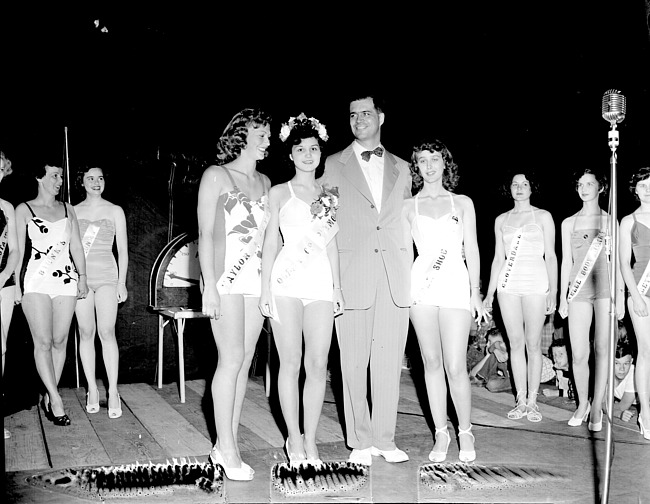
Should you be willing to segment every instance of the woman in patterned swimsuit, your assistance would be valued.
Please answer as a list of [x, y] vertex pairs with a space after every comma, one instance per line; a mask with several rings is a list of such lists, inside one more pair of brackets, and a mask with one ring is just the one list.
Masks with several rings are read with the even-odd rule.
[[[599, 432], [602, 428], [602, 404], [605, 396], [607, 383], [610, 322], [610, 292], [609, 271], [605, 242], [606, 232], [610, 224], [610, 216], [599, 207], [599, 195], [607, 191], [608, 184], [604, 176], [597, 176], [590, 168], [575, 174], [576, 189], [582, 201], [582, 207], [580, 211], [564, 220], [561, 227], [562, 253], [559, 314], [565, 319], [568, 315], [572, 360], [572, 368], [579, 404], [568, 424], [575, 427], [579, 426], [589, 417], [588, 429]], [[593, 398], [589, 404], [589, 378], [590, 332], [594, 321], [594, 347], [595, 365]], [[624, 284], [618, 267], [617, 271], [619, 292], [616, 297], [618, 319], [622, 318], [625, 312], [624, 297]]]
[[[302, 114], [282, 127], [280, 138], [286, 145], [286, 158], [294, 167], [295, 175], [289, 182], [274, 186], [269, 193], [270, 219], [265, 238], [262, 263], [262, 291], [259, 305], [263, 315], [272, 318], [271, 323], [280, 361], [278, 377], [278, 394], [288, 433], [285, 447], [290, 463], [308, 462], [317, 464], [320, 459], [315, 439], [326, 387], [327, 363], [331, 340], [334, 317], [342, 313], [344, 308], [340, 282], [336, 226], [337, 193], [327, 196], [328, 209], [317, 204], [324, 190], [316, 180], [316, 172], [321, 162], [321, 147], [328, 138], [324, 125]], [[304, 434], [301, 435], [299, 378], [303, 356], [303, 333], [304, 349], [305, 383], [303, 392]]]
[[[15, 224], [15, 212], [13, 206], [7, 201], [0, 199], [0, 317], [0, 329], [2, 341], [2, 374], [4, 374], [7, 337], [15, 302], [15, 276], [14, 271], [18, 263], [18, 254]], [[11, 161], [6, 158], [4, 153], [0, 150], [0, 181], [12, 172]], [[4, 432], [4, 439], [11, 437], [9, 432], [5, 427]]]
[[65, 361], [68, 335], [77, 299], [87, 296], [86, 269], [85, 260], [75, 212], [71, 206], [56, 199], [63, 182], [62, 169], [52, 164], [46, 164], [34, 174], [38, 184], [38, 195], [34, 200], [20, 204], [16, 209], [16, 225], [20, 264], [25, 259], [20, 285], [16, 287], [18, 300], [22, 288], [22, 307], [34, 341], [34, 356], [37, 370], [47, 392], [40, 403], [48, 418], [57, 425], [63, 426], [71, 424], [65, 411], [62, 399], [57, 389]]
[[[99, 396], [95, 374], [95, 333], [98, 332], [102, 347], [102, 353], [108, 381], [108, 418], [119, 418], [122, 414], [121, 401], [117, 389], [119, 361], [119, 352], [115, 331], [118, 304], [126, 301], [128, 294], [126, 287], [126, 279], [128, 264], [128, 247], [125, 215], [121, 207], [101, 198], [105, 185], [103, 169], [95, 167], [80, 170], [78, 183], [85, 191], [85, 199], [74, 207], [77, 215], [82, 243], [86, 259], [89, 292], [86, 298], [78, 301], [75, 309], [80, 335], [79, 353], [87, 382], [86, 409], [89, 413], [97, 413], [99, 409]], [[115, 240], [117, 248], [119, 267], [113, 254], [113, 244]]]
[[476, 459], [471, 421], [471, 388], [466, 366], [467, 348], [471, 319], [481, 322], [485, 315], [479, 290], [480, 260], [476, 231], [476, 216], [473, 202], [468, 196], [452, 193], [458, 182], [457, 166], [447, 146], [436, 140], [415, 147], [412, 153], [410, 167], [413, 178], [413, 187], [418, 191], [415, 197], [404, 201], [402, 223], [405, 235], [404, 242], [410, 251], [414, 240], [419, 254], [411, 269], [411, 298], [413, 303], [409, 313], [420, 347], [424, 365], [426, 387], [432, 416], [435, 424], [434, 446], [428, 457], [432, 462], [445, 461], [451, 438], [448, 432], [447, 403], [447, 381], [458, 419], [459, 461], [470, 462]]
[[237, 441], [238, 426], [248, 379], [248, 373], [263, 324], [263, 317], [258, 307], [261, 285], [260, 277], [262, 240], [269, 215], [267, 197], [271, 181], [257, 170], [257, 163], [266, 157], [270, 141], [270, 116], [256, 109], [244, 109], [233, 117], [217, 143], [218, 164], [211, 165], [204, 172], [200, 183], [198, 199], [199, 257], [203, 285], [202, 312], [211, 318], [211, 325], [218, 352], [218, 364], [211, 384], [216, 432], [216, 441], [209, 458], [223, 467], [229, 479], [248, 480], [253, 478], [254, 470], [242, 461]]
[[498, 216], [495, 221], [495, 251], [489, 283], [484, 302], [485, 309], [492, 309], [494, 294], [498, 292], [498, 303], [509, 341], [511, 353], [511, 364], [516, 392], [516, 405], [507, 415], [511, 420], [527, 417], [529, 421], [538, 422], [543, 419], [536, 401], [540, 384], [542, 367], [541, 335], [546, 315], [555, 312], [557, 292], [557, 260], [555, 250], [555, 224], [549, 211], [533, 207], [529, 201], [534, 188], [530, 176], [520, 172], [508, 180], [508, 185], [502, 189], [514, 199], [514, 208]]
[[[635, 383], [640, 405], [638, 420], [640, 431], [646, 440], [650, 439], [650, 293], [647, 288], [649, 273], [646, 277], [646, 269], [650, 261], [650, 167], [642, 167], [630, 179], [630, 190], [640, 202], [639, 208], [629, 215], [623, 218], [620, 225], [620, 237], [619, 244], [621, 272], [629, 292], [628, 307], [637, 341], [637, 355], [635, 371]], [[638, 285], [641, 284], [641, 290], [646, 292], [640, 292]], [[632, 255], [635, 261], [632, 267]]]

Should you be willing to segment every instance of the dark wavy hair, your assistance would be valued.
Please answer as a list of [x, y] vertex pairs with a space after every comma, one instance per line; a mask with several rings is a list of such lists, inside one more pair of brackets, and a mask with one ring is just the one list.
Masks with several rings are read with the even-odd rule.
[[220, 163], [228, 163], [238, 158], [247, 145], [247, 136], [249, 127], [262, 127], [271, 124], [271, 116], [260, 109], [246, 108], [236, 114], [231, 120], [224, 130], [217, 143], [217, 158]]
[[634, 195], [637, 200], [640, 200], [636, 192], [636, 185], [640, 182], [649, 178], [650, 178], [650, 167], [642, 167], [637, 170], [630, 178], [629, 187], [630, 192]]
[[318, 131], [317, 131], [309, 120], [296, 121], [294, 126], [291, 130], [289, 135], [283, 143], [284, 153], [284, 160], [291, 169], [295, 166], [289, 156], [292, 151], [293, 146], [300, 144], [303, 139], [310, 138], [315, 138], [320, 146], [321, 152], [321, 157], [319, 167], [316, 169], [319, 171], [325, 160], [325, 149], [326, 141], [319, 137]]
[[606, 193], [609, 189], [609, 185], [607, 176], [603, 173], [599, 171], [593, 170], [589, 168], [586, 168], [582, 170], [575, 171], [573, 175], [573, 180], [577, 187], [579, 180], [582, 176], [588, 174], [592, 174], [595, 178], [599, 185], [599, 190], [602, 189], [602, 193]]
[[12, 163], [6, 156], [4, 152], [0, 150], [0, 158], [6, 167], [4, 168], [5, 172], [4, 175], [6, 176], [12, 173], [13, 171], [12, 167]]
[[75, 175], [75, 188], [84, 194], [84, 182], [83, 184], [84, 175], [91, 169], [96, 168], [102, 170], [102, 174], [106, 180], [106, 174], [107, 172], [103, 165], [97, 164], [86, 164], [81, 166], [76, 170]]
[[453, 160], [453, 156], [445, 145], [440, 141], [436, 139], [431, 142], [426, 142], [413, 147], [409, 166], [412, 176], [412, 188], [415, 194], [420, 191], [423, 185], [423, 178], [417, 165], [417, 155], [425, 150], [432, 152], [437, 151], [442, 155], [445, 166], [442, 178], [442, 183], [444, 188], [449, 191], [453, 191], [456, 187], [459, 180], [457, 164]]
[[519, 170], [510, 171], [506, 178], [505, 177], [501, 186], [501, 195], [507, 198], [512, 198], [511, 188], [513, 179], [517, 175], [524, 175], [527, 181], [529, 182], [531, 190], [531, 194], [539, 193], [540, 186], [535, 175], [534, 171], [530, 169], [525, 169]]

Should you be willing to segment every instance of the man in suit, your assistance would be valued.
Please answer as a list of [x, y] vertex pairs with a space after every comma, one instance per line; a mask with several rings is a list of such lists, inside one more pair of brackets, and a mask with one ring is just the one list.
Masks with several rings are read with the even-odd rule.
[[[389, 462], [402, 462], [408, 460], [408, 455], [396, 447], [394, 439], [402, 362], [408, 330], [410, 297], [410, 271], [412, 259], [412, 244], [405, 244], [401, 220], [403, 200], [411, 196], [411, 179], [408, 163], [385, 150], [381, 144], [381, 128], [385, 118], [382, 105], [376, 96], [360, 95], [350, 100], [350, 126], [355, 139], [347, 148], [327, 158], [321, 183], [339, 187], [340, 197], [337, 219], [340, 228], [337, 239], [339, 245], [341, 284], [346, 305], [344, 314], [336, 319], [336, 328], [340, 351], [347, 441], [352, 450], [349, 461], [370, 465], [374, 456], [382, 456]], [[368, 366], [370, 367], [371, 414], [367, 398]]]

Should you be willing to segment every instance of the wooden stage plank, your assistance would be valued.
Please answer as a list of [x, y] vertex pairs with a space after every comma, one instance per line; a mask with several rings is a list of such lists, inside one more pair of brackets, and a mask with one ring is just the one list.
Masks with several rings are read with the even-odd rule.
[[127, 406], [150, 433], [156, 441], [164, 450], [166, 456], [176, 457], [189, 456], [207, 456], [212, 448], [210, 440], [203, 435], [188, 421], [165, 401], [152, 386], [145, 384], [128, 384], [120, 386], [120, 392], [123, 402], [123, 407]]
[[[510, 393], [494, 393], [489, 391], [483, 387], [472, 387], [473, 396], [476, 397], [489, 400], [506, 406], [503, 410], [503, 415], [506, 415], [509, 410], [514, 407], [514, 396]], [[537, 401], [543, 417], [550, 420], [567, 422], [571, 417], [573, 412], [544, 403], [540, 400]]]
[[[158, 460], [166, 456], [165, 451], [142, 425], [129, 409], [123, 404], [123, 416], [117, 419], [109, 419], [108, 414], [108, 409], [105, 390], [103, 386], [98, 386], [100, 401], [100, 412], [93, 414], [86, 413], [92, 426], [109, 456], [111, 464], [117, 465], [127, 463], [139, 462], [143, 463], [153, 460]], [[86, 392], [84, 388], [74, 389], [81, 407], [85, 410], [86, 398]]]
[[28, 410], [23, 410], [4, 418], [4, 425], [11, 433], [11, 437], [4, 440], [5, 456], [5, 468], [6, 472], [46, 469], [50, 467], [36, 405]]
[[65, 410], [71, 421], [71, 425], [63, 427], [55, 425], [46, 418], [44, 412], [39, 408], [43, 429], [52, 467], [56, 469], [70, 467], [104, 465], [112, 463], [110, 458], [92, 426], [85, 410], [78, 400], [74, 389], [59, 389], [59, 391], [64, 403]]

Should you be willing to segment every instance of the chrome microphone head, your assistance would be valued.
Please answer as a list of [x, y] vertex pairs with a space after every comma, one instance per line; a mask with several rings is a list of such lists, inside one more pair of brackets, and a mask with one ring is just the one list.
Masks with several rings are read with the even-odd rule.
[[626, 113], [626, 98], [618, 90], [612, 89], [605, 92], [602, 99], [602, 117], [613, 125], [613, 124], [622, 122], [624, 120]]

